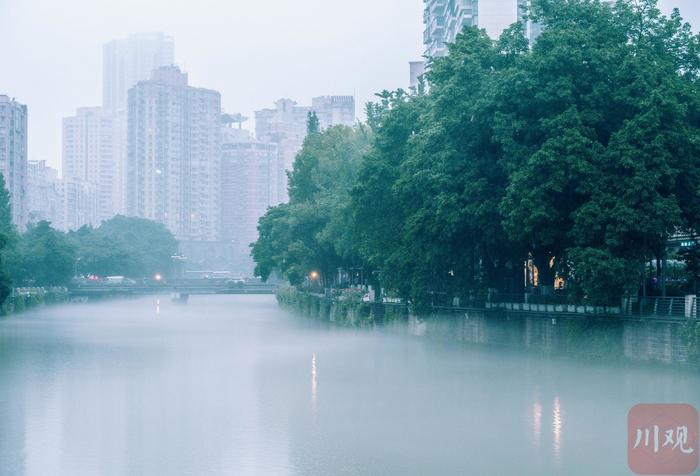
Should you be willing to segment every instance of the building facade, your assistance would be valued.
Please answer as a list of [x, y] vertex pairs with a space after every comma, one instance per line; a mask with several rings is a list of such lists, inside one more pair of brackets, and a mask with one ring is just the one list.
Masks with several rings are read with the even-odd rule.
[[271, 143], [277, 146], [279, 158], [278, 163], [277, 199], [279, 203], [288, 201], [287, 184], [287, 172], [292, 170], [295, 157], [303, 145], [307, 132], [307, 120], [310, 112], [315, 112], [319, 119], [319, 123], [322, 129], [336, 125], [353, 126], [356, 120], [355, 111], [355, 101], [353, 96], [322, 96], [313, 98], [311, 106], [300, 106], [294, 101], [290, 99], [281, 99], [275, 102], [274, 108], [255, 111], [255, 122], [256, 138], [263, 143]]
[[27, 183], [28, 141], [28, 111], [26, 106], [5, 95], [0, 95], [0, 170], [5, 182], [5, 186], [9, 193], [13, 224], [20, 230], [25, 230], [27, 221], [26, 194]]
[[262, 142], [275, 144], [278, 149], [278, 171], [277, 198], [280, 203], [288, 201], [286, 172], [291, 170], [296, 156], [302, 146], [306, 135], [308, 114], [312, 111], [310, 107], [298, 106], [296, 102], [290, 99], [281, 99], [276, 101], [274, 109], [266, 109], [255, 112], [255, 122], [256, 138]]
[[[447, 45], [455, 42], [457, 35], [467, 26], [476, 26], [485, 30], [492, 39], [496, 39], [511, 24], [523, 19], [530, 0], [425, 0], [424, 17], [424, 34], [425, 56], [430, 57], [439, 57], [447, 55], [448, 51]], [[537, 34], [537, 28], [530, 24], [526, 24], [526, 33], [531, 42]]]
[[230, 269], [235, 276], [252, 277], [254, 269], [250, 246], [258, 237], [257, 227], [259, 218], [265, 214], [268, 208], [278, 203], [277, 195], [278, 191], [279, 156], [276, 144], [262, 142], [251, 137], [248, 131], [228, 127], [223, 129], [222, 158], [222, 239], [231, 244], [231, 256]]
[[75, 179], [92, 184], [97, 194], [97, 215], [98, 223], [111, 218], [121, 210], [120, 203], [121, 199], [120, 182], [118, 178], [121, 172], [115, 152], [114, 143], [118, 140], [115, 129], [115, 119], [113, 115], [101, 107], [78, 108], [75, 115], [63, 119], [63, 140], [62, 163], [63, 177], [67, 179]]
[[28, 223], [37, 223], [41, 221], [49, 221], [57, 228], [61, 222], [62, 205], [58, 189], [58, 170], [46, 165], [46, 161], [41, 161], [29, 161], [27, 169], [27, 203]]
[[98, 218], [98, 195], [96, 187], [91, 183], [76, 177], [69, 177], [60, 179], [56, 183], [56, 189], [58, 197], [58, 216], [54, 227], [65, 232], [69, 231], [76, 230], [84, 226], [99, 226], [100, 222]]
[[321, 129], [324, 129], [334, 125], [345, 125], [350, 126], [354, 125], [356, 119], [355, 100], [354, 96], [323, 96], [313, 98], [311, 109], [317, 115]]
[[216, 91], [188, 86], [187, 75], [175, 66], [166, 66], [154, 71], [152, 79], [137, 83], [129, 92], [128, 123], [128, 149], [126, 171], [127, 195], [127, 214], [164, 223], [178, 239], [198, 241], [217, 241], [220, 235], [221, 133], [220, 127], [221, 105], [220, 94]]

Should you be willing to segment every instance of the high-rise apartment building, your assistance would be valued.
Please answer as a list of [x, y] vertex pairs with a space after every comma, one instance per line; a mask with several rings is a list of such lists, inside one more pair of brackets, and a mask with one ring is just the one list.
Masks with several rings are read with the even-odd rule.
[[113, 116], [113, 126], [114, 132], [113, 153], [115, 164], [116, 213], [124, 213], [126, 208], [126, 185], [125, 181], [127, 152], [127, 122], [128, 90], [140, 81], [150, 79], [155, 69], [174, 64], [174, 39], [160, 32], [133, 34], [125, 39], [111, 41], [103, 46], [103, 109]]
[[40, 221], [48, 221], [52, 223], [54, 227], [58, 227], [62, 222], [61, 214], [62, 212], [62, 201], [57, 189], [58, 171], [50, 166], [47, 166], [45, 160], [39, 161], [29, 161], [27, 171], [27, 210], [29, 223], [36, 223]]
[[321, 128], [325, 128], [335, 125], [353, 126], [355, 122], [355, 101], [353, 96], [321, 96], [312, 99], [312, 106], [300, 106], [291, 99], [281, 99], [275, 102], [275, 108], [256, 111], [255, 115], [256, 123], [256, 139], [266, 143], [272, 143], [277, 145], [279, 154], [278, 189], [277, 197], [280, 203], [288, 201], [286, 172], [292, 169], [295, 157], [301, 148], [307, 132], [307, 120], [310, 112], [315, 112], [318, 117]]
[[127, 195], [127, 213], [132, 216], [147, 218], [163, 223], [181, 240], [216, 241], [220, 235], [221, 119], [220, 94], [216, 91], [188, 86], [187, 75], [175, 66], [165, 66], [154, 71], [152, 79], [138, 82], [129, 92], [128, 121]]
[[268, 208], [278, 203], [277, 196], [278, 189], [277, 185], [279, 169], [278, 163], [279, 157], [276, 144], [262, 142], [251, 137], [248, 131], [227, 127], [223, 129], [222, 158], [222, 239], [231, 244], [231, 271], [238, 276], [253, 277], [254, 265], [251, 255], [250, 244], [258, 239], [257, 225], [259, 218], [264, 215]]
[[[511, 24], [523, 19], [530, 0], [425, 0], [424, 19], [425, 28], [424, 33], [425, 55], [429, 57], [438, 57], [447, 55], [447, 45], [454, 42], [457, 36], [465, 26], [477, 26], [485, 30], [491, 38], [496, 39]], [[531, 25], [526, 25], [528, 39], [532, 40], [536, 33]]]
[[63, 177], [67, 179], [77, 179], [82, 182], [90, 183], [95, 189], [98, 197], [97, 214], [98, 222], [109, 219], [120, 211], [121, 192], [120, 188], [121, 183], [118, 177], [121, 172], [114, 151], [114, 143], [118, 139], [115, 135], [115, 124], [116, 120], [112, 114], [99, 107], [77, 108], [76, 115], [63, 118], [63, 141], [62, 164]]
[[28, 114], [27, 107], [5, 95], [0, 95], [0, 170], [4, 179], [6, 188], [9, 192], [13, 224], [20, 230], [24, 230], [27, 222], [26, 196], [27, 178], [27, 164], [28, 160], [27, 145], [28, 130], [27, 126]]

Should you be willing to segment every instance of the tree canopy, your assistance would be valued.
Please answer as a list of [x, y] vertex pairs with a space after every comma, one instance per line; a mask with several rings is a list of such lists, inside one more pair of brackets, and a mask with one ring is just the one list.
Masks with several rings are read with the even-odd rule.
[[76, 248], [77, 270], [80, 274], [95, 274], [99, 276], [118, 275], [132, 277], [149, 277], [158, 273], [164, 275], [170, 272], [172, 264], [171, 257], [177, 253], [178, 244], [171, 232], [162, 224], [150, 220], [131, 217], [117, 216], [104, 222], [98, 228], [84, 227], [67, 235]]

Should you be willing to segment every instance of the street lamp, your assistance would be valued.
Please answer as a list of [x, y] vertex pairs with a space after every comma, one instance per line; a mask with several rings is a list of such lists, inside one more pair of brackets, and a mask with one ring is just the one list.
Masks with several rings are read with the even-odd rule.
[[316, 271], [312, 271], [310, 274], [310, 279], [314, 281], [318, 279], [319, 275], [320, 274]]

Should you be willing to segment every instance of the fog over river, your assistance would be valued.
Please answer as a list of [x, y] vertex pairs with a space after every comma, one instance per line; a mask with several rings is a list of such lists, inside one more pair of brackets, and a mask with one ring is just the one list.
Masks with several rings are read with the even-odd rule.
[[0, 320], [0, 476], [51, 476], [366, 475], [628, 475], [626, 418], [630, 407], [638, 403], [686, 402], [700, 407], [700, 376], [691, 372], [635, 365], [605, 364], [541, 356], [510, 350], [459, 346], [389, 330], [336, 328], [279, 308], [273, 296], [192, 297], [187, 305], [172, 304], [167, 297], [56, 306]]

